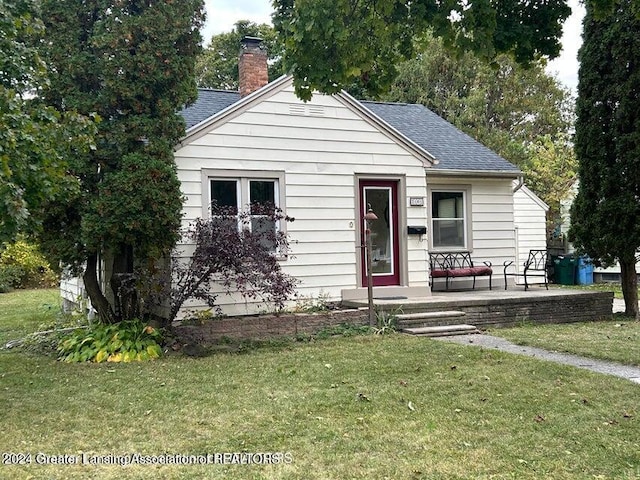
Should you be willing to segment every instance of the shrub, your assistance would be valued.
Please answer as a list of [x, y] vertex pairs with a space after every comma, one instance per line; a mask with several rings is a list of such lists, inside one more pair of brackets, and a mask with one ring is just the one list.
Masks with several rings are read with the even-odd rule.
[[11, 244], [5, 244], [3, 250], [0, 254], [0, 288], [40, 288], [57, 286], [58, 281], [58, 277], [40, 251], [37, 245], [29, 242], [22, 238]]
[[162, 338], [161, 332], [137, 319], [120, 322], [116, 324], [97, 324], [86, 330], [78, 330], [63, 339], [58, 346], [58, 357], [65, 362], [124, 362], [152, 360], [158, 358], [162, 352], [160, 345]]
[[15, 286], [19, 284], [21, 274], [22, 270], [18, 267], [14, 265], [6, 265], [0, 264], [0, 293], [5, 293], [11, 291]]
[[187, 238], [196, 248], [186, 262], [179, 259], [183, 252], [178, 252], [172, 263], [172, 277], [174, 281], [170, 294], [170, 321], [175, 319], [183, 304], [192, 298], [206, 302], [218, 314], [223, 313], [217, 302], [218, 290], [211, 288], [211, 283], [217, 283], [224, 293], [231, 295], [237, 293], [248, 301], [264, 303], [278, 311], [282, 310], [295, 291], [297, 280], [281, 270], [278, 258], [289, 255], [289, 243], [287, 235], [281, 229], [273, 227], [295, 220], [273, 205], [252, 204], [250, 210], [238, 212], [235, 208], [217, 206], [214, 202], [210, 219], [197, 219], [187, 233]]

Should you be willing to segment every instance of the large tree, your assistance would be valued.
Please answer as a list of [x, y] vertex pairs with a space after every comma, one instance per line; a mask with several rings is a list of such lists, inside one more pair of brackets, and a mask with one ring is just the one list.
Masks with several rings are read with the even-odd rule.
[[550, 205], [549, 227], [553, 228], [559, 220], [560, 201], [575, 180], [577, 166], [570, 141], [573, 124], [573, 99], [569, 91], [560, 85], [559, 81], [545, 72], [546, 63], [543, 58], [533, 61], [525, 69], [506, 54], [498, 55], [492, 65], [472, 53], [456, 54], [447, 49], [441, 40], [426, 35], [420, 42], [423, 46], [414, 59], [401, 63], [398, 67], [399, 73], [389, 92], [382, 97], [386, 100], [423, 104], [522, 169], [528, 185]]
[[89, 120], [69, 111], [64, 114], [43, 102], [40, 89], [48, 82], [46, 66], [34, 45], [43, 35], [44, 29], [35, 4], [32, 0], [16, 0], [9, 2], [0, 2], [0, 243], [15, 239], [18, 232], [34, 234], [41, 230], [44, 205], [53, 199], [62, 198], [79, 189], [74, 177], [68, 174], [66, 159], [69, 153], [87, 150], [91, 142], [92, 126]]
[[198, 58], [196, 65], [196, 80], [199, 87], [214, 88], [226, 90], [238, 90], [238, 59], [241, 39], [246, 36], [261, 38], [266, 49], [269, 63], [268, 68], [270, 82], [284, 73], [282, 67], [283, 44], [273, 28], [267, 24], [257, 24], [244, 19], [236, 22], [232, 30], [212, 36], [210, 44], [206, 47]]
[[579, 75], [575, 148], [579, 164], [580, 187], [572, 208], [570, 233], [578, 249], [586, 253], [594, 260], [607, 264], [619, 261], [622, 275], [622, 288], [628, 315], [638, 318], [638, 304], [636, 258], [640, 244], [640, 89], [640, 20], [633, 10], [633, 0], [616, 0], [614, 10], [608, 15], [597, 15], [593, 5], [588, 1], [583, 33], [583, 44], [579, 53], [580, 66]]
[[[63, 199], [53, 199], [48, 206], [42, 245], [48, 250], [56, 254], [65, 264], [83, 272], [85, 287], [101, 319], [106, 322], [118, 322], [134, 310], [124, 308], [122, 295], [135, 267], [166, 255], [178, 238], [181, 219], [182, 198], [173, 156], [173, 148], [184, 133], [184, 122], [177, 112], [196, 97], [196, 88], [194, 71], [195, 59], [201, 48], [200, 28], [204, 17], [202, 0], [186, 0], [177, 2], [129, 0], [42, 0], [42, 9], [47, 35], [39, 47], [54, 73], [42, 96], [61, 111], [74, 110], [87, 115], [96, 114], [101, 117], [96, 138], [96, 148], [87, 154], [79, 153], [71, 158], [69, 170], [77, 180], [80, 188]], [[98, 268], [101, 263], [110, 276], [109, 289], [103, 293], [98, 280]]]
[[375, 95], [388, 88], [396, 74], [396, 66], [401, 58], [411, 58], [414, 52], [414, 39], [429, 30], [459, 51], [472, 51], [483, 58], [492, 59], [497, 53], [512, 52], [519, 63], [526, 63], [539, 54], [555, 56], [559, 53], [563, 22], [571, 12], [565, 0], [483, 0], [470, 2], [465, 0], [423, 0], [408, 2], [404, 0], [377, 0], [362, 2], [351, 0], [275, 0], [274, 25], [285, 41], [284, 67], [293, 74], [296, 91], [301, 98], [309, 99], [313, 89], [332, 94], [359, 80], [369, 93]]

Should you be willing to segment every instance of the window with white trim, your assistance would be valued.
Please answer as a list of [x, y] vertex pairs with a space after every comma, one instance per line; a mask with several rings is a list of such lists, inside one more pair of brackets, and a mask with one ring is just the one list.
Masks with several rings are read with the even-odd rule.
[[[250, 213], [250, 224], [243, 226], [255, 232], [262, 231], [276, 231], [281, 227], [279, 223], [269, 218], [265, 213], [264, 207], [273, 207], [282, 208], [280, 196], [280, 188], [281, 176], [270, 178], [266, 176], [245, 176], [233, 177], [216, 175], [208, 177], [209, 189], [209, 206], [215, 202], [218, 206], [230, 209], [234, 213], [245, 211]], [[275, 251], [275, 245], [267, 245], [268, 248]]]
[[458, 191], [450, 190], [431, 190], [431, 196], [432, 246], [436, 249], [463, 249], [467, 248], [467, 199], [466, 191], [462, 190]]

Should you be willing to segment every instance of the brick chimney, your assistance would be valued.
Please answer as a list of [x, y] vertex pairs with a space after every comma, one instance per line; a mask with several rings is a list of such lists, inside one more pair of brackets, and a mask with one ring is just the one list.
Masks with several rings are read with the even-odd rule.
[[241, 97], [247, 96], [268, 83], [267, 54], [266, 50], [262, 45], [262, 39], [259, 38], [246, 36], [241, 41], [241, 48], [238, 67], [239, 69], [239, 90]]

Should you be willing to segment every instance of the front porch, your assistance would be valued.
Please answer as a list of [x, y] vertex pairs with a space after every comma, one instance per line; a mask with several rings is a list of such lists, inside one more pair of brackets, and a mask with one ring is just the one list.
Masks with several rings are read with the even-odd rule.
[[[528, 322], [535, 323], [564, 323], [581, 321], [598, 320], [611, 317], [613, 305], [613, 292], [589, 292], [574, 290], [552, 288], [548, 290], [535, 286], [526, 291], [520, 286], [505, 290], [484, 290], [436, 292], [424, 297], [383, 296], [379, 293], [374, 298], [374, 303], [379, 309], [396, 314], [399, 320], [399, 328], [409, 328], [469, 324], [481, 328], [512, 326]], [[367, 299], [343, 300], [344, 306], [355, 307], [367, 307]]]

